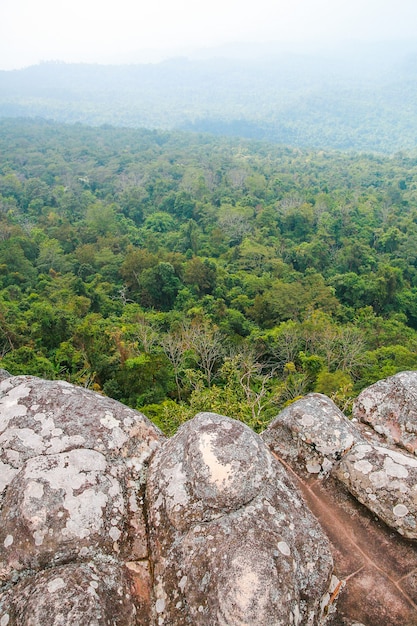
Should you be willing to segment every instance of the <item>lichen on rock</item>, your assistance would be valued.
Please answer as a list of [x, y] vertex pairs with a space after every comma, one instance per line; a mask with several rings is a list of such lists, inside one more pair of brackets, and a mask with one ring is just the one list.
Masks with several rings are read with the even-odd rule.
[[61, 381], [46, 381], [30, 376], [16, 377], [1, 375], [0, 388], [0, 624], [18, 626], [74, 624], [116, 624], [121, 626], [150, 624], [151, 616], [151, 590], [148, 548], [143, 496], [147, 466], [152, 455], [165, 438], [145, 416], [111, 399]]
[[[417, 373], [405, 372], [362, 394], [356, 405], [356, 421], [349, 421], [328, 397], [311, 393], [284, 409], [260, 437], [239, 421], [212, 413], [201, 413], [187, 423], [169, 440], [143, 415], [101, 395], [60, 381], [46, 381], [30, 376], [13, 377], [0, 370], [0, 626], [85, 626], [187, 626], [325, 626], [363, 626], [417, 623], [417, 551], [411, 540], [417, 539], [417, 459], [411, 453], [416, 431], [413, 404]], [[388, 408], [376, 406], [387, 397]]]
[[342, 460], [335, 472], [335, 476], [342, 482], [358, 500], [387, 524], [409, 539], [417, 539], [417, 459], [410, 455], [378, 445], [368, 443], [355, 446]]
[[356, 399], [353, 406], [353, 416], [373, 429], [379, 440], [385, 441], [389, 444], [394, 444], [402, 447], [409, 452], [417, 454], [417, 371], [405, 371], [379, 381], [363, 390]]
[[151, 463], [147, 489], [152, 560], [156, 581], [156, 609], [158, 625], [185, 624], [230, 626], [264, 624], [317, 624], [321, 614], [321, 600], [328, 590], [332, 571], [332, 562], [327, 541], [315, 519], [310, 515], [296, 489], [282, 467], [272, 456], [261, 438], [240, 422], [215, 414], [201, 413], [181, 428], [179, 432], [158, 451]]
[[132, 599], [133, 584], [128, 571], [114, 564], [90, 561], [83, 563], [74, 563], [38, 572], [32, 577], [23, 579], [12, 588], [0, 593], [0, 625], [5, 626], [60, 626], [75, 625], [102, 626], [110, 624], [117, 626], [126, 626], [140, 623], [137, 619], [138, 610]]
[[275, 453], [305, 475], [316, 475], [323, 477], [329, 474], [333, 467], [354, 444], [364, 440], [362, 436], [330, 398], [318, 393], [310, 393], [287, 407], [279, 413], [262, 434], [262, 438]]

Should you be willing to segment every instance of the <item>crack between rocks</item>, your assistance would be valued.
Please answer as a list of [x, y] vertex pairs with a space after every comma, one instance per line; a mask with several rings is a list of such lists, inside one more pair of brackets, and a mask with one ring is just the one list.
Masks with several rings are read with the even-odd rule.
[[[362, 549], [356, 542], [354, 538], [344, 528], [343, 531], [349, 541], [358, 551], [364, 559], [366, 563], [376, 570], [394, 586], [397, 590], [412, 607], [417, 611], [417, 605], [403, 589], [399, 586], [399, 582], [411, 575], [411, 572], [399, 579], [395, 580], [374, 562]], [[277, 459], [294, 478], [294, 479], [298, 484], [302, 485], [301, 492], [308, 491], [311, 497], [321, 505], [321, 510], [323, 507], [328, 508], [325, 504], [323, 505], [320, 499], [313, 490], [284, 460], [279, 457], [276, 453], [272, 452]], [[359, 573], [365, 566], [364, 564], [360, 569], [354, 572], [344, 579], [346, 581]], [[324, 532], [327, 534], [321, 523], [318, 517], [318, 521]], [[316, 480], [314, 484], [318, 484]], [[417, 571], [416, 567], [413, 571]]]
[[[143, 487], [142, 507], [142, 511], [145, 528], [145, 532], [147, 553], [147, 558], [142, 560], [148, 562], [149, 566], [150, 588], [151, 600], [152, 600], [151, 604], [155, 605], [155, 571], [154, 562], [152, 556], [150, 532], [149, 513], [148, 500], [146, 487], [147, 479]], [[146, 474], [148, 474], [151, 460], [154, 456], [155, 452], [152, 455], [146, 468]]]

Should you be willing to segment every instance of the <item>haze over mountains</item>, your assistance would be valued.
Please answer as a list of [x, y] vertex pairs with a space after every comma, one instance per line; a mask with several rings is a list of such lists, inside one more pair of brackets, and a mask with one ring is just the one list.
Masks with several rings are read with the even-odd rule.
[[271, 44], [231, 45], [219, 48], [188, 51], [186, 56], [151, 64], [110, 65], [72, 64], [51, 61], [14, 71], [0, 71], [0, 117], [41, 117], [72, 123], [189, 130], [259, 139], [296, 146], [393, 153], [403, 149], [412, 150], [417, 147], [417, 45], [411, 42], [376, 44], [352, 42], [336, 48], [325, 47], [312, 49]]

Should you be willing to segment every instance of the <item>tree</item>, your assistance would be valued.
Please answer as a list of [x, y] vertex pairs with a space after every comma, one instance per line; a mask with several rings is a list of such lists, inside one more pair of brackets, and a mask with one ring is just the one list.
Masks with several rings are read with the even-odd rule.
[[36, 352], [31, 346], [22, 346], [7, 353], [1, 360], [1, 367], [14, 375], [32, 375], [41, 377], [46, 379], [53, 380], [57, 378], [58, 373], [52, 362], [40, 353]]
[[50, 271], [66, 273], [72, 269], [72, 264], [69, 257], [64, 252], [60, 243], [54, 239], [45, 239], [39, 243], [39, 255], [36, 263], [37, 267], [40, 272], [47, 273]]
[[183, 279], [184, 283], [192, 286], [199, 296], [213, 292], [216, 282], [217, 269], [215, 263], [207, 259], [202, 260], [198, 257], [194, 257], [185, 263], [183, 273]]
[[146, 306], [155, 308], [166, 311], [170, 309], [173, 305], [181, 284], [179, 279], [175, 274], [174, 268], [171, 263], [163, 262], [159, 262], [156, 266], [143, 270], [139, 278], [140, 288], [141, 302]]
[[238, 212], [234, 211], [231, 209], [223, 214], [219, 220], [219, 226], [229, 239], [229, 244], [232, 246], [239, 244], [247, 234], [251, 232], [252, 228], [250, 223], [247, 217]]
[[186, 363], [188, 340], [185, 326], [181, 326], [176, 331], [168, 332], [161, 336], [160, 344], [173, 369], [174, 373], [177, 395], [178, 401], [181, 402], [181, 378], [184, 373], [185, 362]]
[[136, 248], [133, 246], [129, 246], [123, 262], [120, 269], [120, 272], [128, 288], [133, 292], [137, 292], [140, 288], [140, 275], [144, 270], [155, 266], [158, 262], [157, 256], [151, 253], [147, 249]]
[[272, 405], [276, 405], [278, 397], [278, 387], [276, 381], [274, 381], [274, 370], [270, 368], [266, 369], [264, 364], [258, 359], [253, 349], [246, 349], [236, 355], [233, 359], [229, 359], [222, 367], [224, 373], [226, 369], [226, 366], [237, 367], [239, 383], [243, 391], [244, 397], [251, 413], [251, 426], [257, 430], [266, 425], [265, 413], [265, 409]]
[[97, 236], [104, 236], [110, 234], [114, 234], [118, 231], [115, 208], [115, 205], [105, 204], [98, 201], [88, 207], [86, 214], [86, 224], [97, 239]]
[[190, 324], [185, 331], [186, 339], [186, 347], [194, 352], [196, 359], [204, 374], [208, 388], [212, 383], [213, 375], [224, 354], [224, 338], [217, 328], [205, 320], [195, 319]]
[[174, 229], [175, 225], [175, 221], [172, 216], [168, 213], [162, 211], [158, 211], [151, 214], [145, 219], [144, 223], [144, 227], [149, 230], [156, 233], [165, 233]]

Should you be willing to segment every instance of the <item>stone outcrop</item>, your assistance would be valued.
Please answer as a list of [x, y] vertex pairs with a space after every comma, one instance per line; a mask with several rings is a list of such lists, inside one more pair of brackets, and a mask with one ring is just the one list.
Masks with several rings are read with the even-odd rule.
[[8, 377], [3, 373], [0, 389], [0, 573], [0, 624], [14, 626], [76, 624], [148, 624], [151, 607], [151, 589], [147, 536], [143, 506], [146, 468], [152, 454], [162, 444], [163, 436], [143, 415], [107, 398], [63, 382], [42, 381], [32, 377]]
[[[281, 460], [285, 461], [303, 478], [314, 475], [323, 478], [330, 474], [339, 481], [366, 507], [399, 533], [410, 539], [417, 539], [417, 459], [404, 450], [385, 447], [376, 439], [366, 438], [367, 430], [356, 428], [355, 423], [348, 420], [330, 399], [320, 394], [312, 393], [289, 406], [276, 417], [261, 436]], [[383, 381], [385, 385], [402, 383], [403, 374], [397, 379]], [[367, 407], [371, 406], [371, 387], [367, 391]], [[374, 400], [379, 403], [379, 393], [376, 388]]]
[[346, 486], [350, 493], [388, 525], [409, 539], [417, 539], [417, 459], [409, 455], [377, 445], [369, 444], [357, 444], [341, 461], [334, 473], [335, 477]]
[[286, 461], [302, 475], [317, 475], [321, 477], [328, 475], [336, 463], [351, 449], [354, 444], [364, 440], [354, 426], [328, 397], [318, 393], [312, 393], [285, 408], [271, 423], [262, 435], [263, 439], [280, 458]]
[[147, 624], [145, 620], [137, 621], [136, 606], [127, 590], [135, 588], [128, 571], [113, 563], [98, 563], [92, 560], [85, 563], [73, 563], [41, 571], [24, 578], [2, 595], [0, 623], [4, 625], [35, 626], [65, 626], [74, 624], [94, 626], [104, 624], [123, 626], [140, 623]]
[[[339, 606], [339, 617], [334, 617], [332, 623], [343, 625], [341, 603], [350, 615], [357, 613], [358, 619], [366, 617], [365, 624], [417, 624], [417, 579], [414, 571], [417, 564], [417, 551], [414, 544], [402, 541], [400, 536], [413, 540], [417, 540], [417, 458], [407, 451], [413, 450], [412, 437], [417, 428], [413, 398], [417, 399], [417, 372], [405, 372], [379, 382], [363, 391], [355, 403], [353, 420], [349, 421], [329, 399], [319, 394], [310, 394], [289, 406], [276, 417], [262, 435], [272, 450], [298, 479], [298, 483], [311, 509], [320, 521], [331, 541], [336, 575], [346, 583]], [[394, 535], [384, 525], [396, 531]], [[362, 605], [364, 596], [368, 605]], [[360, 502], [366, 509], [357, 506]]]
[[353, 420], [348, 420], [328, 397], [311, 393], [283, 410], [260, 437], [236, 420], [210, 413], [199, 414], [169, 440], [140, 413], [93, 392], [58, 381], [46, 381], [28, 376], [13, 377], [0, 369], [0, 626], [116, 625], [121, 626], [291, 626], [384, 626], [417, 624], [417, 494], [416, 419], [417, 372], [404, 372], [365, 389], [355, 403]]
[[230, 626], [268, 624], [319, 624], [330, 597], [333, 565], [328, 542], [320, 527], [305, 506], [296, 489], [283, 468], [272, 456], [262, 439], [241, 423], [219, 415], [203, 413], [182, 427], [179, 433], [157, 452], [151, 464], [148, 480], [149, 523], [155, 576], [156, 608], [159, 625], [185, 624]]
[[374, 434], [379, 435], [381, 440], [389, 444], [395, 444], [412, 453], [416, 452], [417, 448], [417, 371], [406, 371], [378, 382], [362, 391], [356, 400], [353, 407], [353, 416], [362, 422], [368, 424], [372, 429]]

